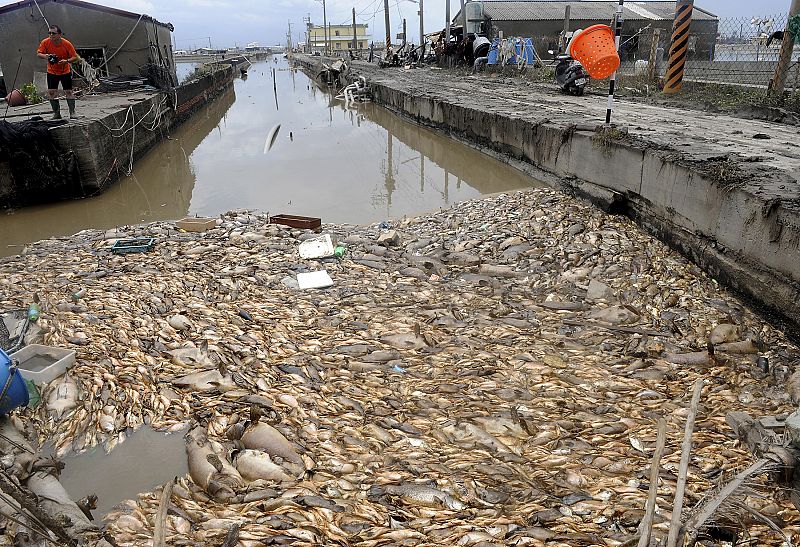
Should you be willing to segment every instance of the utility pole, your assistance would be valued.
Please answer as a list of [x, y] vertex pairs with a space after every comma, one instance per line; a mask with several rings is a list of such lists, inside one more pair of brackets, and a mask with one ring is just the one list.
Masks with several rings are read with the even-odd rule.
[[329, 54], [328, 53], [328, 28], [327, 24], [326, 5], [326, 1], [322, 0], [323, 6], [323, 15], [324, 37], [325, 42], [324, 47], [325, 55]]
[[311, 52], [310, 35], [310, 24], [311, 22], [310, 13], [308, 13], [307, 17], [303, 19], [306, 27], [306, 44], [305, 49], [306, 53]]
[[391, 44], [391, 32], [389, 10], [389, 0], [384, 0], [384, 5], [385, 25], [386, 29], [385, 31], [386, 37], [385, 50], [385, 54], [388, 53], [388, 50]]
[[419, 0], [419, 22], [420, 38], [421, 54], [425, 55], [424, 54], [425, 37], [424, 36], [424, 18], [423, 11], [424, 13], [423, 4], [423, 0]]
[[[771, 95], [782, 96], [784, 91], [787, 74], [792, 62], [792, 57], [795, 41], [795, 37], [788, 28], [788, 21], [787, 26], [784, 32], [784, 36], [781, 44], [781, 48], [778, 62], [776, 66], [775, 74], [771, 82], [769, 91]], [[800, 0], [792, 0], [788, 19], [789, 21], [796, 15], [800, 14]], [[795, 69], [800, 71], [800, 68]]]
[[405, 46], [407, 42], [407, 38], [406, 34], [407, 30], [406, 20], [404, 17], [403, 22], [403, 43], [402, 41], [403, 46]]
[[669, 56], [669, 62], [665, 78], [663, 93], [672, 95], [679, 92], [682, 86], [685, 68], [693, 9], [694, 0], [677, 0]]
[[292, 48], [292, 24], [290, 20], [288, 20], [288, 27], [287, 42], [288, 52], [291, 52]]
[[356, 19], [356, 12], [354, 7], [353, 6], [352, 13], [353, 35], [353, 51], [356, 52], [358, 48], [357, 34]]
[[446, 0], [446, 20], [445, 43], [445, 49], [449, 45], [451, 32], [451, 28], [450, 5], [450, 0]]
[[467, 20], [466, 15], [465, 4], [464, 0], [460, 0], [461, 9], [462, 31], [462, 40], [466, 42], [467, 35], [466, 34], [466, 22]]

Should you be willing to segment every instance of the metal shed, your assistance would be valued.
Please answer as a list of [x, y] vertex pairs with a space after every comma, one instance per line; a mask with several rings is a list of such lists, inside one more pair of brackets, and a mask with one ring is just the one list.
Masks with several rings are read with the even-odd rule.
[[158, 74], [161, 79], [177, 83], [171, 36], [174, 27], [168, 23], [162, 23], [149, 16], [103, 6], [80, 0], [24, 0], [0, 7], [0, 61], [6, 86], [10, 90], [15, 79], [17, 89], [23, 84], [40, 80], [43, 76], [35, 77], [36, 73], [45, 74], [46, 68], [43, 61], [36, 56], [36, 51], [41, 40], [47, 37], [48, 23], [58, 25], [68, 40], [73, 43], [79, 55], [103, 75], [148, 76]]
[[[613, 0], [565, 1], [524, 0], [508, 1], [502, 0], [488, 0], [474, 3], [482, 4], [483, 14], [489, 34], [496, 37], [501, 30], [504, 36], [532, 37], [546, 44], [550, 41], [555, 45], [557, 37], [563, 29], [566, 7], [570, 7], [570, 30], [587, 27], [596, 24], [609, 24], [616, 13], [618, 2]], [[640, 30], [646, 27], [662, 29], [662, 36], [668, 37], [671, 31], [675, 7], [675, 1], [626, 1], [624, 5], [623, 42], [637, 35]], [[719, 18], [712, 13], [695, 5], [693, 11], [692, 34], [698, 36], [694, 54], [700, 58], [709, 58], [715, 47]], [[632, 54], [639, 46], [635, 38], [628, 42], [622, 53]], [[461, 10], [452, 21], [459, 25]]]

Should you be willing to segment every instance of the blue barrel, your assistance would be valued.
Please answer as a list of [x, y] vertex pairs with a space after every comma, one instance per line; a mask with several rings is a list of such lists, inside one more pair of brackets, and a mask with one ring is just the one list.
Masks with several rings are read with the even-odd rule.
[[29, 394], [25, 381], [16, 367], [12, 368], [10, 357], [0, 348], [0, 395], [4, 387], [8, 384], [8, 388], [0, 399], [0, 414], [6, 414], [19, 407], [27, 406], [29, 399]]
[[495, 38], [492, 43], [488, 55], [488, 65], [495, 65], [498, 63], [499, 49], [499, 39]]

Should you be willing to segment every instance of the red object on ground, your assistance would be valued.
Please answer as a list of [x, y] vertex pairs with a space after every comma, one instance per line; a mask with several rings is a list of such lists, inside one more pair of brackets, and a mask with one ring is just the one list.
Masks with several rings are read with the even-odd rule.
[[28, 103], [25, 98], [19, 90], [14, 89], [10, 94], [6, 96], [6, 100], [9, 105], [15, 107], [24, 105]]
[[591, 26], [579, 33], [570, 44], [570, 55], [582, 65], [593, 79], [601, 80], [609, 77], [619, 68], [621, 61], [616, 49], [614, 32], [609, 26], [600, 24]]

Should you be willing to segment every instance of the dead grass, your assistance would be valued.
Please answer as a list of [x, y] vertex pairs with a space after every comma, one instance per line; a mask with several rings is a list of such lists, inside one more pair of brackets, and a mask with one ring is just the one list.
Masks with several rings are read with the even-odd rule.
[[612, 146], [613, 145], [627, 139], [627, 133], [615, 127], [609, 127], [601, 126], [596, 129], [595, 133], [592, 137], [592, 142], [594, 147], [602, 149], [604, 153], [610, 153]]

